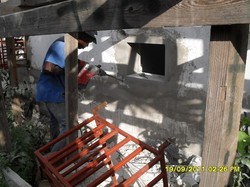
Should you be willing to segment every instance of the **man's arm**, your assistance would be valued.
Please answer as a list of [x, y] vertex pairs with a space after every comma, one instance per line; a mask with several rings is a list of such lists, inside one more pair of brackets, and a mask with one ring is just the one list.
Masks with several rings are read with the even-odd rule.
[[43, 71], [44, 73], [55, 74], [62, 74], [64, 73], [64, 69], [59, 67], [59, 66], [56, 65], [50, 62], [46, 61], [43, 66]]

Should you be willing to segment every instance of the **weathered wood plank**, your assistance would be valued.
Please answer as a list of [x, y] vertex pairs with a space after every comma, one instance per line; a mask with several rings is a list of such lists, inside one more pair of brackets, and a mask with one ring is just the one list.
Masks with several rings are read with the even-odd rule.
[[59, 2], [65, 1], [67, 0], [41, 0], [37, 1], [33, 0], [20, 0], [20, 6], [27, 6], [34, 7], [48, 5], [46, 4], [51, 4]]
[[69, 0], [57, 3], [50, 6], [44, 6], [15, 13], [15, 10], [7, 15], [3, 12], [6, 7], [0, 7], [0, 37], [5, 37], [25, 35], [34, 35], [58, 33], [74, 32], [90, 30], [110, 30], [132, 28], [148, 28], [168, 26], [186, 26], [209, 25], [219, 25], [243, 23], [250, 23], [250, 0], [220, 0], [211, 0], [207, 1], [201, 0], [194, 1], [186, 0], [127, 0]]
[[28, 9], [26, 8], [19, 7], [21, 4], [20, 0], [7, 0], [9, 1], [0, 4], [0, 15], [6, 15], [20, 12], [26, 10]]
[[41, 6], [48, 5], [48, 4], [52, 5], [54, 3], [62, 2], [67, 0], [41, 0], [37, 1], [33, 0], [9, 0], [6, 2], [2, 2], [0, 5], [0, 15], [5, 15], [12, 14], [20, 12], [31, 9], [31, 8]]
[[65, 41], [65, 58], [66, 56], [65, 65], [65, 76], [66, 74], [65, 78], [65, 95], [66, 115], [66, 121], [68, 125], [69, 128], [75, 127], [73, 126], [77, 124], [78, 98], [78, 87], [77, 83], [78, 65], [78, 40], [77, 42], [78, 35], [75, 33], [71, 35], [66, 33], [64, 37]]
[[8, 68], [10, 76], [10, 85], [14, 87], [16, 87], [18, 86], [17, 69], [16, 59], [15, 48], [15, 41], [14, 37], [10, 37], [6, 38], [6, 46], [7, 52]]
[[18, 174], [8, 167], [2, 171], [4, 175], [6, 181], [8, 185], [8, 186], [13, 187], [33, 187], [18, 175]]
[[[233, 164], [236, 152], [237, 143], [242, 105], [244, 82], [244, 75], [249, 27], [248, 25], [233, 25], [231, 26], [212, 26], [211, 33], [209, 67], [209, 83], [206, 107], [205, 120], [205, 133], [202, 160], [204, 168], [204, 172], [201, 172], [201, 181], [200, 186], [204, 187], [211, 186], [223, 187], [227, 185], [230, 173], [229, 171], [219, 171], [218, 169], [226, 169], [230, 170], [230, 168]], [[212, 169], [211, 166], [215, 166], [215, 170], [208, 171], [208, 169]], [[223, 168], [219, 168], [220, 165]]]

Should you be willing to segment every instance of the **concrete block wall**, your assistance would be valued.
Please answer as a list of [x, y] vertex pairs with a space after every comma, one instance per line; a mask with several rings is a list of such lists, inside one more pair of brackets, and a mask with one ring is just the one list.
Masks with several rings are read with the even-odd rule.
[[[108, 73], [118, 77], [124, 79], [123, 83], [109, 77], [96, 77], [92, 79], [88, 85], [86, 90], [79, 92], [79, 122], [90, 116], [92, 108], [101, 103], [107, 101], [108, 105], [104, 110], [100, 111], [102, 116], [107, 119], [112, 123], [143, 141], [154, 146], [158, 145], [164, 138], [174, 138], [176, 147], [178, 148], [178, 154], [182, 154], [184, 158], [194, 155], [201, 155], [202, 149], [204, 122], [204, 116], [206, 101], [209, 48], [210, 27], [192, 27], [188, 28], [167, 28], [155, 29], [107, 31], [99, 31], [97, 37], [97, 44], [92, 44], [87, 48], [79, 52], [79, 58], [94, 64], [100, 64], [104, 70]], [[148, 75], [147, 78], [138, 76], [141, 72], [140, 55], [133, 51], [129, 43], [165, 44], [165, 76], [160, 76]], [[30, 37], [29, 42], [30, 49], [29, 54], [33, 68], [39, 71], [45, 54], [49, 45], [59, 35], [51, 35], [49, 36], [38, 36]], [[250, 80], [249, 73], [249, 62], [246, 71], [246, 79], [244, 101], [244, 110], [249, 110], [250, 106]]]
[[[93, 106], [106, 100], [109, 104], [105, 111], [102, 115], [121, 128], [143, 141], [154, 146], [160, 143], [164, 138], [174, 138], [177, 146], [181, 149], [181, 153], [187, 157], [195, 154], [200, 155], [202, 147], [205, 104], [206, 100], [207, 78], [207, 70], [209, 31], [210, 27], [204, 27], [200, 28], [168, 28], [149, 30], [133, 30], [113, 31], [99, 32], [100, 39], [97, 43], [98, 48], [92, 48], [88, 54], [92, 53], [87, 58], [94, 58], [93, 63], [101, 63], [103, 69], [114, 75], [124, 79], [123, 83], [107, 77], [97, 77], [90, 82], [84, 94], [85, 99], [79, 103], [79, 118], [86, 119]], [[142, 78], [138, 76], [140, 69], [139, 55], [133, 53], [131, 47], [128, 43], [164, 44], [166, 53], [165, 60], [165, 76], [158, 77], [150, 76], [146, 78]], [[87, 59], [82, 53], [79, 58]], [[100, 47], [102, 50], [97, 51]]]

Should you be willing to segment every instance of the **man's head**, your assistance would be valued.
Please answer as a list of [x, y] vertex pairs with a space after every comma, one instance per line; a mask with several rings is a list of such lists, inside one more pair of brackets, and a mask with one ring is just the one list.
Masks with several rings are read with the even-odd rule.
[[78, 48], [83, 48], [87, 47], [89, 43], [93, 42], [96, 43], [96, 38], [93, 36], [95, 35], [89, 32], [88, 33], [86, 32], [81, 32], [79, 33], [78, 34]]

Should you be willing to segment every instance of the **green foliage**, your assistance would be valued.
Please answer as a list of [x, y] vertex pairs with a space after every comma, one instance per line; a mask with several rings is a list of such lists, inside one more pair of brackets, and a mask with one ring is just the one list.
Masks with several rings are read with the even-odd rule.
[[240, 125], [240, 129], [245, 129], [245, 128], [250, 126], [250, 119], [246, 117], [245, 117], [241, 119]]
[[234, 173], [234, 182], [233, 186], [236, 187], [242, 187], [246, 186], [246, 183], [250, 181], [250, 174], [249, 176], [250, 170], [250, 150], [249, 152], [250, 144], [250, 137], [248, 132], [248, 128], [250, 125], [250, 119], [246, 117], [244, 117], [243, 119], [242, 117], [240, 124], [240, 128], [238, 136], [238, 143], [237, 152], [235, 160], [235, 165], [240, 167], [240, 172], [238, 172]]
[[36, 157], [35, 159], [34, 151], [47, 143], [44, 141], [46, 140], [47, 128], [41, 121], [40, 118], [28, 118], [23, 120], [21, 124], [15, 123], [15, 119], [11, 109], [11, 105], [12, 99], [18, 95], [24, 99], [26, 99], [22, 108], [24, 112], [25, 110], [31, 106], [27, 106], [35, 103], [28, 102], [32, 96], [31, 91], [27, 83], [20, 84], [19, 87], [14, 88], [9, 85], [9, 79], [8, 74], [4, 71], [0, 71], [3, 79], [2, 84], [4, 88], [5, 103], [6, 105], [8, 121], [9, 125], [9, 129], [11, 137], [12, 151], [8, 153], [0, 152], [0, 186], [7, 186], [2, 173], [2, 170], [9, 167], [19, 175], [26, 181], [31, 184], [35, 183], [34, 182], [37, 166]]
[[4, 181], [4, 177], [2, 171], [4, 169], [8, 166], [9, 161], [8, 159], [8, 155], [5, 153], [0, 153], [0, 186], [3, 187], [8, 187], [8, 186], [5, 180]]
[[33, 180], [33, 174], [36, 166], [35, 157], [33, 153], [36, 149], [38, 147], [34, 147], [34, 142], [35, 144], [36, 140], [31, 134], [34, 129], [29, 130], [29, 128], [28, 124], [24, 124], [16, 127], [11, 128], [11, 134], [13, 147], [13, 151], [9, 154], [10, 168], [11, 168], [22, 177], [26, 181], [31, 183]]
[[34, 182], [35, 176], [35, 172], [37, 168], [37, 164], [36, 159], [34, 153], [35, 150], [42, 146], [46, 144], [45, 139], [46, 131], [43, 126], [39, 123], [32, 124], [28, 123], [24, 123], [24, 124], [17, 126], [13, 126], [10, 128], [10, 132], [12, 140], [12, 151], [9, 153], [1, 153], [0, 156], [0, 168], [1, 170], [7, 166], [17, 173], [26, 181], [31, 184]]
[[247, 133], [243, 131], [239, 131], [238, 138], [238, 146], [237, 150], [240, 155], [243, 156], [247, 154], [248, 150], [248, 146], [250, 146], [250, 137]]
[[33, 97], [32, 96], [32, 91], [31, 91], [29, 83], [28, 83], [25, 81], [21, 83], [19, 83], [18, 87], [14, 87], [10, 85], [10, 81], [9, 73], [5, 70], [0, 69], [1, 76], [2, 80], [2, 84], [3, 88], [4, 96], [7, 101], [11, 100], [14, 96], [19, 95], [23, 96], [27, 98]]

